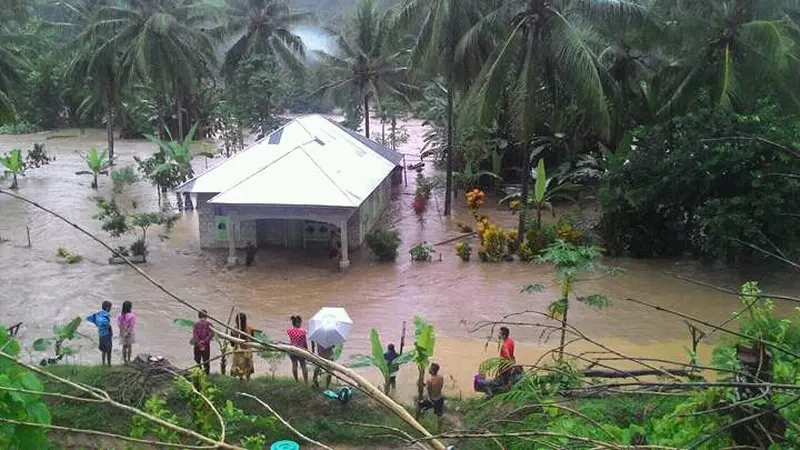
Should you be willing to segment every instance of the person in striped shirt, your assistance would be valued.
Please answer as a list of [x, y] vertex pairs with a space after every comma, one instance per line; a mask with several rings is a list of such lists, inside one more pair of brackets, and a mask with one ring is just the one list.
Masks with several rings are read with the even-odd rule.
[[[302, 327], [302, 319], [299, 315], [291, 316], [291, 320], [292, 328], [287, 329], [287, 333], [291, 345], [308, 350], [307, 337], [306, 331]], [[302, 371], [304, 382], [308, 385], [308, 372], [306, 362], [304, 358], [293, 355], [289, 355], [292, 363], [292, 373], [296, 382], [299, 382], [298, 373], [298, 364]]]

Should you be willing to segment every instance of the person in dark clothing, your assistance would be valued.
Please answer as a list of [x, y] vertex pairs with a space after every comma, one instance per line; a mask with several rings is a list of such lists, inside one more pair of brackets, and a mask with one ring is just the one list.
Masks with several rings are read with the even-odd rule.
[[210, 372], [210, 347], [213, 336], [213, 332], [211, 324], [207, 319], [207, 312], [203, 310], [198, 313], [199, 320], [193, 325], [193, 335], [191, 342], [194, 348], [194, 359], [197, 365], [202, 365], [204, 372], [208, 375]]
[[383, 354], [389, 368], [389, 387], [391, 391], [396, 391], [396, 379], [397, 373], [399, 369], [398, 365], [394, 363], [394, 360], [398, 358], [401, 355], [396, 352], [394, 344], [390, 343], [387, 347], [387, 352]]
[[246, 248], [246, 261], [245, 259], [246, 266], [251, 266], [253, 263], [256, 255], [258, 251], [258, 247], [254, 246], [252, 242], [248, 242]]

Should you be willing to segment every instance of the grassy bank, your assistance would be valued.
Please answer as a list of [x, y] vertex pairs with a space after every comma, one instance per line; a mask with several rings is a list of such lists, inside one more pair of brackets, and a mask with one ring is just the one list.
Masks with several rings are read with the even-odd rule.
[[[347, 422], [358, 422], [406, 428], [401, 421], [358, 391], [346, 407], [323, 396], [320, 389], [315, 389], [286, 378], [255, 378], [246, 383], [229, 377], [211, 374], [211, 382], [219, 389], [214, 404], [223, 405], [228, 400], [249, 415], [271, 416], [269, 412], [254, 400], [238, 396], [237, 392], [244, 392], [261, 398], [301, 432], [322, 442], [333, 445], [356, 446], [363, 448], [387, 447], [398, 443], [387, 439], [385, 431], [343, 424]], [[139, 406], [149, 396], [155, 394], [164, 396], [171, 411], [180, 418], [189, 414], [185, 402], [172, 382], [134, 386], [139, 380], [131, 381], [135, 373], [121, 366], [108, 367], [96, 366], [51, 366], [48, 371], [68, 379], [105, 390], [116, 400]], [[131, 414], [106, 405], [54, 398], [50, 398], [52, 424], [129, 435], [131, 428]], [[261, 425], [255, 423], [237, 427], [229, 432], [231, 442], [237, 443], [241, 437], [266, 432]], [[276, 430], [267, 433], [270, 442], [282, 439], [297, 439], [287, 428], [278, 425]], [[46, 387], [49, 391], [76, 395], [73, 389], [47, 381]], [[423, 425], [435, 430], [435, 421], [431, 416], [423, 418]]]

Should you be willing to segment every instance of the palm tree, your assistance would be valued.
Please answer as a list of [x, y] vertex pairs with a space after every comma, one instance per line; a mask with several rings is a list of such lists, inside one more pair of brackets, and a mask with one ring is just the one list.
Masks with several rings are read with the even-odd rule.
[[408, 102], [407, 94], [414, 89], [407, 82], [408, 67], [406, 63], [408, 51], [403, 50], [395, 51], [392, 30], [393, 19], [391, 11], [382, 11], [378, 0], [359, 0], [353, 23], [343, 31], [333, 32], [341, 53], [340, 55], [320, 54], [322, 58], [332, 69], [334, 81], [321, 87], [316, 93], [323, 94], [342, 100], [358, 98], [363, 103], [366, 138], [370, 138], [370, 112], [369, 107], [371, 98], [380, 111], [382, 98], [386, 94]]
[[[521, 203], [518, 231], [518, 241], [524, 238], [529, 189], [531, 149], [537, 129], [547, 125], [549, 116], [557, 116], [567, 105], [579, 104], [586, 119], [600, 136], [607, 137], [610, 129], [610, 117], [606, 85], [609, 77], [599, 62], [591, 44], [592, 35], [587, 24], [601, 23], [605, 26], [627, 26], [645, 18], [646, 9], [633, 1], [623, 2], [615, 0], [511, 0], [488, 16], [485, 21], [506, 18], [510, 29], [485, 73], [480, 93], [481, 110], [484, 115], [495, 110], [494, 100], [505, 88], [516, 95], [511, 96], [518, 114], [517, 129], [523, 148], [523, 161]], [[550, 110], [540, 108], [543, 103]]]
[[255, 54], [275, 57], [289, 68], [298, 69], [302, 67], [305, 59], [305, 48], [301, 39], [291, 31], [292, 26], [297, 25], [309, 15], [305, 13], [292, 11], [286, 0], [228, 0], [227, 21], [225, 28], [226, 34], [234, 37], [234, 42], [226, 52], [222, 69], [224, 74], [229, 75], [244, 60], [249, 56]]
[[796, 47], [799, 35], [796, 20], [800, 7], [796, 1], [786, 0], [700, 0], [679, 5], [669, 0], [657, 0], [652, 7], [654, 12], [660, 15], [674, 53], [671, 64], [663, 69], [669, 79], [657, 114], [661, 117], [681, 107], [699, 89], [705, 88], [712, 92], [714, 101], [721, 106], [739, 108], [753, 103], [764, 91], [766, 85], [778, 92], [782, 100], [788, 100], [796, 108], [800, 103], [797, 81], [800, 64]]
[[129, 71], [120, 71], [120, 55], [115, 46], [106, 44], [111, 34], [109, 29], [99, 29], [91, 26], [96, 20], [98, 3], [94, 1], [76, 1], [72, 3], [63, 3], [71, 17], [70, 25], [79, 31], [73, 43], [78, 49], [67, 70], [67, 77], [77, 86], [87, 86], [90, 93], [82, 102], [79, 108], [80, 114], [86, 114], [101, 105], [105, 110], [108, 156], [109, 164], [113, 164], [115, 154], [114, 149], [115, 112], [120, 106], [121, 91], [127, 82]]
[[178, 140], [183, 140], [183, 100], [195, 87], [200, 76], [210, 74], [217, 60], [217, 43], [214, 37], [217, 26], [216, 10], [208, 3], [185, 0], [164, 1], [160, 0], [126, 0], [117, 5], [108, 6], [101, 9], [100, 18], [94, 26], [100, 33], [110, 31], [110, 38], [106, 44], [121, 51], [120, 70], [137, 74], [143, 80], [149, 81], [158, 93], [158, 101], [161, 111], [160, 130], [164, 130], [164, 109], [168, 92], [175, 96], [178, 129]]
[[445, 88], [447, 92], [447, 107], [446, 182], [444, 215], [451, 215], [452, 204], [455, 119], [454, 108], [456, 91], [465, 92], [482, 69], [493, 43], [493, 39], [487, 39], [495, 29], [492, 22], [487, 20], [484, 27], [477, 27], [486, 12], [492, 10], [500, 0], [406, 0], [400, 11], [397, 24], [399, 28], [417, 31], [411, 57], [414, 71], [421, 74], [440, 75], [445, 78]]
[[17, 34], [11, 29], [20, 17], [19, 5], [15, 5], [16, 2], [11, 2], [0, 0], [0, 124], [13, 122], [15, 117], [15, 108], [9, 95], [14, 85], [21, 80], [19, 70], [28, 67], [28, 61], [16, 51], [14, 44], [17, 40]]

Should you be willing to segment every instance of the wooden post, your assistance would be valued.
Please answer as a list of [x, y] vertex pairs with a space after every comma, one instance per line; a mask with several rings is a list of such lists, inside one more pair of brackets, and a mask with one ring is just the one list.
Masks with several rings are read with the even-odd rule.
[[232, 214], [229, 221], [228, 225], [229, 225], [228, 231], [229, 249], [228, 266], [232, 267], [237, 265], [236, 248], [236, 237], [235, 232], [237, 227], [237, 223], [236, 216]]
[[26, 231], [27, 237], [28, 248], [30, 248], [32, 247], [30, 233], [30, 229], [27, 225], [26, 227]]
[[407, 187], [408, 187], [407, 175], [407, 167], [405, 154], [402, 155], [403, 166], [403, 170], [404, 186]]

